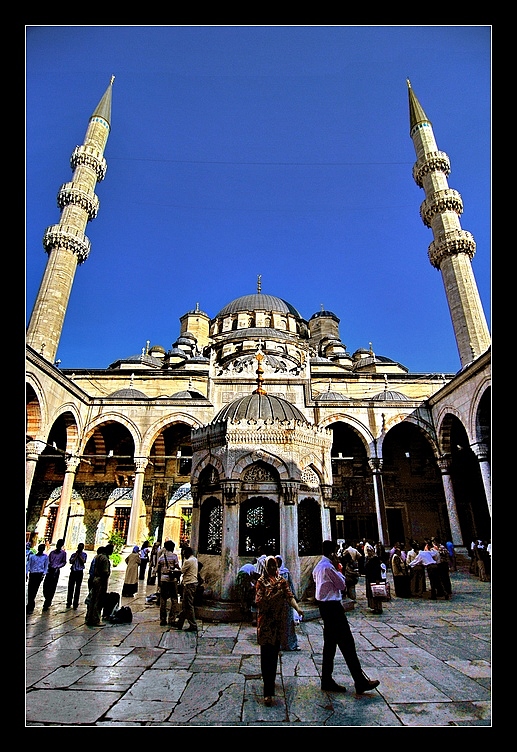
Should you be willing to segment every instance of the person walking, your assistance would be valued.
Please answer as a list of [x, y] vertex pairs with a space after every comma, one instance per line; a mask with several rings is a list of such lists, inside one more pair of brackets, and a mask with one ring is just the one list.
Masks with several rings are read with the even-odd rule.
[[84, 575], [85, 565], [87, 559], [87, 555], [84, 551], [84, 542], [79, 542], [76, 552], [71, 555], [70, 560], [70, 570], [68, 583], [66, 608], [73, 607], [74, 610], [77, 610], [79, 604], [80, 592]]
[[316, 599], [323, 622], [323, 635], [324, 639], [321, 681], [321, 690], [332, 692], [345, 692], [346, 688], [338, 684], [333, 678], [334, 660], [337, 647], [339, 647], [354, 681], [356, 693], [360, 694], [375, 689], [379, 684], [379, 680], [371, 680], [364, 674], [357, 653], [354, 639], [344, 610], [341, 601], [341, 591], [346, 589], [345, 577], [337, 570], [335, 553], [336, 545], [332, 540], [324, 540], [322, 546], [322, 557], [312, 572], [316, 587]]
[[48, 570], [43, 583], [43, 591], [44, 599], [43, 611], [47, 611], [52, 604], [53, 598], [55, 594], [61, 570], [65, 565], [67, 561], [67, 554], [63, 547], [64, 543], [64, 539], [59, 539], [56, 544], [56, 548], [49, 553]]
[[194, 600], [198, 584], [198, 561], [193, 553], [193, 549], [189, 546], [185, 546], [183, 550], [183, 562], [181, 568], [182, 575], [181, 582], [183, 588], [181, 608], [177, 621], [170, 626], [181, 630], [186, 619], [189, 623], [188, 632], [197, 632], [198, 630], [194, 606]]
[[164, 546], [163, 551], [157, 562], [157, 570], [159, 574], [160, 588], [160, 626], [167, 626], [167, 604], [170, 599], [171, 603], [168, 618], [168, 625], [172, 627], [179, 609], [178, 600], [177, 578], [175, 572], [181, 572], [178, 556], [174, 553], [175, 543], [171, 540], [166, 540]]
[[135, 545], [133, 548], [131, 553], [125, 558], [126, 565], [126, 569], [122, 591], [122, 597], [133, 597], [138, 590], [139, 575], [140, 563], [141, 559], [139, 546]]
[[95, 562], [92, 581], [89, 596], [89, 602], [84, 623], [88, 626], [102, 627], [105, 626], [101, 621], [101, 614], [106, 596], [111, 569], [110, 557], [113, 552], [114, 548], [113, 544], [109, 543], [104, 547], [100, 547], [95, 558]]
[[45, 543], [40, 543], [37, 548], [37, 553], [29, 555], [26, 561], [26, 572], [28, 576], [26, 613], [31, 615], [35, 608], [35, 600], [40, 586], [44, 578], [48, 571], [48, 556], [45, 552]]
[[273, 556], [267, 556], [266, 560], [265, 571], [259, 578], [256, 585], [256, 604], [258, 609], [257, 622], [257, 641], [260, 647], [260, 660], [263, 685], [264, 702], [266, 706], [271, 706], [275, 695], [275, 684], [279, 652], [285, 629], [285, 606], [293, 607], [302, 618], [303, 614], [295, 599], [294, 595], [287, 582], [278, 572], [277, 559]]
[[[294, 613], [297, 611], [286, 601], [284, 608], [284, 628], [282, 638], [280, 644], [280, 650], [285, 652], [294, 651], [299, 651], [298, 640], [295, 629]], [[283, 558], [278, 554], [275, 558], [277, 562], [278, 574], [285, 579], [293, 595], [295, 590], [291, 574], [288, 568], [283, 563]]]

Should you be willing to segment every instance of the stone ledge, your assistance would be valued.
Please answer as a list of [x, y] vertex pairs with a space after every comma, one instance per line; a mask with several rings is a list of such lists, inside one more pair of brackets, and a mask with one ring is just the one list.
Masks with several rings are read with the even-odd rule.
[[[235, 602], [209, 601], [205, 603], [195, 607], [196, 617], [204, 621], [213, 622], [229, 623], [247, 621], [243, 616], [239, 604]], [[310, 621], [320, 618], [318, 606], [311, 600], [306, 602], [298, 602], [304, 614], [304, 621]], [[350, 611], [354, 610], [355, 602], [346, 600], [342, 602], [345, 611]]]

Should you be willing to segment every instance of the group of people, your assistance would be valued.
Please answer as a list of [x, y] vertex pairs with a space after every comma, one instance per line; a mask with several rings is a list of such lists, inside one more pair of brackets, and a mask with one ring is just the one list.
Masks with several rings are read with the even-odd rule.
[[491, 555], [492, 553], [491, 540], [487, 540], [474, 538], [471, 543], [469, 551], [470, 559], [470, 564], [469, 571], [476, 576], [483, 582], [489, 582], [491, 579]]
[[346, 580], [345, 595], [352, 600], [356, 601], [355, 588], [360, 575], [365, 575], [365, 588], [369, 608], [377, 615], [383, 612], [382, 604], [386, 600], [385, 596], [374, 597], [371, 585], [387, 583], [387, 571], [391, 568], [395, 596], [402, 598], [416, 598], [427, 597], [428, 585], [432, 601], [442, 597], [448, 600], [452, 595], [450, 572], [457, 570], [456, 557], [452, 541], [443, 544], [439, 537], [426, 538], [422, 547], [417, 541], [411, 541], [407, 552], [403, 543], [397, 541], [390, 549], [386, 549], [382, 543], [365, 540], [347, 547], [342, 543], [337, 554], [339, 563]]
[[[316, 600], [323, 623], [323, 635], [324, 639], [321, 681], [321, 690], [329, 692], [346, 692], [346, 688], [335, 681], [333, 675], [335, 654], [338, 646], [354, 681], [356, 693], [360, 694], [374, 689], [379, 685], [379, 680], [370, 680], [363, 671], [357, 654], [355, 643], [342, 603], [342, 594], [347, 585], [336, 553], [336, 544], [328, 539], [322, 546], [322, 556], [312, 573], [315, 586]], [[258, 558], [254, 566], [258, 575], [255, 586], [255, 602], [257, 610], [257, 641], [260, 647], [260, 661], [265, 706], [271, 706], [274, 702], [275, 684], [279, 653], [285, 641], [286, 619], [286, 609], [294, 611], [303, 619], [303, 612], [295, 599], [292, 582], [279, 569], [283, 566], [281, 556], [264, 556]]]

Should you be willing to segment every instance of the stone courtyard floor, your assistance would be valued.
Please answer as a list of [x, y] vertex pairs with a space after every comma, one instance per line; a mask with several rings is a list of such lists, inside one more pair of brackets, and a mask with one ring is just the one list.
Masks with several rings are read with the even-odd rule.
[[[147, 727], [151, 726], [252, 727], [433, 727], [492, 726], [491, 701], [491, 584], [479, 581], [462, 565], [451, 575], [453, 594], [451, 601], [392, 598], [379, 616], [367, 609], [363, 576], [357, 588], [358, 603], [347, 614], [365, 674], [381, 683], [375, 691], [358, 696], [341, 653], [336, 654], [334, 679], [347, 687], [346, 695], [321, 692], [320, 681], [323, 639], [321, 619], [306, 620], [296, 627], [301, 651], [280, 654], [274, 706], [264, 707], [256, 629], [249, 623], [214, 623], [200, 621], [198, 634], [161, 627], [158, 607], [145, 601], [155, 588], [141, 583], [136, 597], [121, 599], [121, 604], [132, 606], [133, 623], [92, 628], [84, 625], [86, 582], [78, 611], [66, 608], [66, 588], [69, 568], [62, 574], [51, 610], [42, 613], [42, 587], [33, 614], [26, 616], [26, 664], [25, 727]], [[121, 592], [124, 575], [123, 564], [112, 571], [109, 589]]]

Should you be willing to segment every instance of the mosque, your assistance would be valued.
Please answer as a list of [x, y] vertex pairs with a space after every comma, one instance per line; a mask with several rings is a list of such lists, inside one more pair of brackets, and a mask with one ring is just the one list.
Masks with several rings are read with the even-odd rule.
[[205, 584], [216, 600], [232, 602], [236, 571], [261, 548], [282, 555], [292, 574], [299, 599], [304, 597], [324, 539], [369, 539], [389, 544], [437, 535], [464, 550], [474, 536], [491, 537], [490, 435], [491, 407], [491, 343], [471, 264], [477, 246], [472, 235], [461, 228], [462, 196], [448, 186], [450, 163], [447, 154], [437, 149], [433, 128], [408, 81], [409, 129], [416, 156], [412, 177], [424, 193], [419, 215], [432, 233], [428, 261], [441, 273], [459, 354], [458, 373], [411, 373], [403, 363], [365, 348], [349, 352], [340, 335], [338, 314], [321, 309], [305, 320], [295, 305], [263, 289], [260, 275], [253, 290], [241, 290], [212, 317], [197, 305], [180, 317], [177, 337], [170, 348], [147, 342], [138, 355], [116, 358], [106, 369], [60, 369], [55, 360], [76, 269], [88, 259], [91, 244], [84, 231], [99, 211], [95, 187], [106, 175], [105, 149], [111, 128], [113, 78], [88, 122], [84, 142], [71, 153], [72, 179], [58, 190], [59, 223], [46, 229], [42, 242], [48, 261], [28, 325], [26, 343], [26, 534], [53, 544], [61, 537], [70, 551], [82, 540], [87, 550], [95, 550], [115, 530], [132, 546], [151, 536], [191, 545], [204, 567]]

